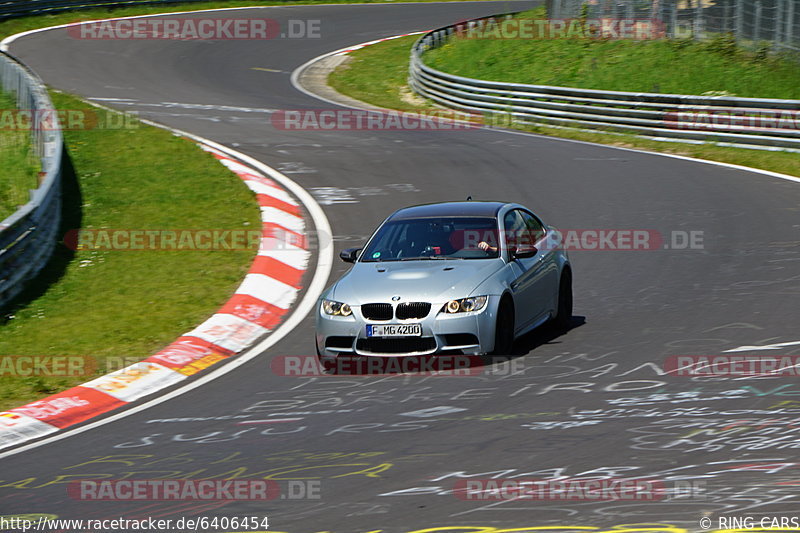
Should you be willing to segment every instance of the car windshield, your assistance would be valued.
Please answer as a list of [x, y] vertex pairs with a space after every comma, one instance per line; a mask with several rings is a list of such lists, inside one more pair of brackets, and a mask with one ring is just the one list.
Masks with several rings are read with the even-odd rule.
[[499, 254], [497, 222], [495, 218], [485, 217], [449, 217], [447, 218], [424, 218], [390, 221], [382, 226], [361, 255], [361, 262], [464, 259], [478, 259], [497, 258]]

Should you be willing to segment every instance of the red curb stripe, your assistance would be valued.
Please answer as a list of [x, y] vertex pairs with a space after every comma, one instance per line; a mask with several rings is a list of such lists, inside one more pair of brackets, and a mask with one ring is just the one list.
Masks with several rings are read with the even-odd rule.
[[289, 229], [279, 224], [272, 222], [262, 222], [263, 239], [274, 239], [292, 246], [306, 250], [308, 249], [307, 243], [307, 239], [305, 235]]
[[272, 207], [286, 212], [298, 217], [302, 216], [301, 215], [299, 206], [288, 203], [274, 197], [264, 194], [257, 194], [257, 200], [260, 207]]
[[252, 181], [261, 184], [266, 185], [279, 190], [286, 190], [277, 183], [271, 179], [260, 175], [252, 174], [242, 178], [246, 181]]
[[81, 422], [126, 404], [127, 403], [100, 391], [80, 386], [76, 386], [60, 393], [55, 394], [41, 400], [32, 402], [9, 411], [23, 414], [62, 429]]
[[270, 330], [279, 324], [281, 319], [287, 310], [276, 306], [249, 295], [243, 294], [236, 294], [217, 312], [221, 314], [230, 314], [248, 321]]
[[251, 274], [261, 274], [277, 280], [299, 290], [302, 286], [300, 282], [305, 271], [296, 269], [272, 257], [258, 255], [254, 261], [250, 271]]
[[186, 375], [191, 375], [205, 367], [206, 363], [215, 363], [234, 354], [232, 351], [197, 337], [189, 336], [182, 336], [162, 350], [143, 361], [156, 363]]
[[175, 341], [154, 355], [165, 354], [171, 354], [175, 353], [180, 354], [195, 354], [198, 356], [204, 356], [213, 353], [221, 353], [225, 355], [235, 355], [232, 351], [195, 336], [184, 335], [175, 340]]

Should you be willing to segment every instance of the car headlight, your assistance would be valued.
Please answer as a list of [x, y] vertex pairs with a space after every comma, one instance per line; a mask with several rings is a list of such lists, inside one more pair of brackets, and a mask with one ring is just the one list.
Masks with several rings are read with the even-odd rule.
[[472, 312], [479, 311], [484, 308], [488, 300], [487, 296], [477, 296], [475, 297], [465, 298], [456, 300], [452, 300], [448, 302], [443, 306], [442, 311], [448, 314], [451, 314], [463, 312]]
[[352, 313], [352, 309], [348, 304], [331, 300], [322, 299], [322, 308], [325, 314], [336, 316], [350, 316]]

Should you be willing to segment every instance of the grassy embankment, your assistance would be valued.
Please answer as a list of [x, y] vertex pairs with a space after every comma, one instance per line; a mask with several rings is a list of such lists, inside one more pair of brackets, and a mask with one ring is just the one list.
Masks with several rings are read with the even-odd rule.
[[[122, 358], [146, 358], [207, 318], [233, 293], [248, 269], [256, 249], [229, 251], [175, 250], [171, 251], [125, 250], [106, 251], [72, 250], [60, 243], [54, 259], [17, 306], [0, 317], [0, 356], [20, 355], [47, 356], [87, 356], [97, 358], [98, 366], [95, 375], [67, 377], [27, 376], [0, 376], [0, 411], [76, 385], [106, 371], [106, 363], [116, 368]], [[61, 235], [72, 229], [260, 229], [259, 211], [254, 197], [240, 179], [191, 142], [167, 131], [127, 120], [128, 127], [116, 129], [79, 129], [63, 131], [74, 174], [65, 175], [65, 218]], [[51, 93], [56, 109], [84, 111], [90, 116], [105, 114], [76, 98], [64, 94]]]
[[30, 131], [23, 129], [17, 129], [21, 116], [16, 113], [16, 102], [12, 95], [0, 92], [0, 170], [0, 222], [15, 212], [17, 208], [29, 201], [29, 190], [37, 188], [37, 179], [40, 166], [32, 149]]
[[[800, 71], [793, 57], [768, 53], [766, 48], [751, 52], [740, 49], [725, 35], [706, 42], [683, 40], [633, 41], [576, 38], [550, 39], [480, 39], [458, 38], [439, 49], [425, 53], [426, 64], [440, 70], [468, 77], [534, 84], [557, 85], [608, 90], [695, 94], [727, 94], [746, 97], [800, 99]], [[351, 59], [331, 74], [328, 82], [341, 93], [377, 106], [407, 111], [421, 111], [435, 109], [430, 103], [413, 95], [406, 83], [410, 48], [419, 36], [411, 36], [377, 44], [350, 53]], [[630, 135], [611, 135], [543, 126], [519, 127], [536, 133], [592, 142], [684, 155], [753, 167], [800, 176], [800, 156], [795, 153], [752, 150], [716, 146], [710, 143], [698, 145], [647, 140]]]

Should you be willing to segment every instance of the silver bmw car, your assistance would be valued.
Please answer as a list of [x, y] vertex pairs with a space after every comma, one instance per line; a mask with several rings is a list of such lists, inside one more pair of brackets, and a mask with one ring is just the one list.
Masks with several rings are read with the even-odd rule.
[[370, 238], [364, 248], [350, 248], [339, 253], [342, 260], [353, 264], [352, 268], [321, 295], [316, 316], [316, 338], [317, 354], [323, 362], [329, 363], [344, 355], [383, 356], [422, 355], [442, 352], [469, 355], [508, 355], [515, 338], [548, 321], [567, 328], [572, 314], [572, 273], [567, 253], [558, 244], [558, 232], [522, 205], [498, 202], [466, 201], [421, 205], [400, 209], [387, 218]]

